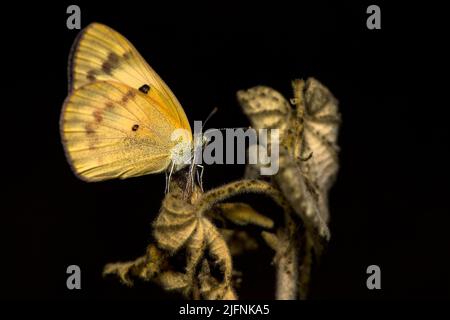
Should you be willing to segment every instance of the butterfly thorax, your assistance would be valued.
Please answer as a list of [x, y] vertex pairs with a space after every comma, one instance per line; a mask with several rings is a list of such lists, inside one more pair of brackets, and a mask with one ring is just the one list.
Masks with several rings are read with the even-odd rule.
[[172, 148], [170, 151], [170, 157], [174, 166], [173, 169], [174, 171], [178, 171], [183, 168], [187, 166], [191, 161], [192, 155], [192, 142], [186, 139], [182, 139], [176, 143]]

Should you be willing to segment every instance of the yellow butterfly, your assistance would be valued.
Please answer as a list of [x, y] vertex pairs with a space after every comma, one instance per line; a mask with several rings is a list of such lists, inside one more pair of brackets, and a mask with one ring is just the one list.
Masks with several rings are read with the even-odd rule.
[[73, 46], [69, 61], [69, 94], [64, 103], [60, 123], [62, 140], [68, 160], [77, 176], [86, 181], [98, 181], [116, 178], [125, 178], [160, 172], [170, 169], [176, 171], [185, 166], [192, 157], [192, 132], [186, 114], [175, 96], [159, 76], [146, 62], [130, 42], [117, 32], [107, 26], [97, 23], [93, 23], [80, 32]]

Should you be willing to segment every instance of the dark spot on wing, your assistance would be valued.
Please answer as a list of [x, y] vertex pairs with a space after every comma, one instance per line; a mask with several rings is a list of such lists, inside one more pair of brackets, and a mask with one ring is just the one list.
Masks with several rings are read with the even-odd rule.
[[92, 111], [94, 112], [92, 113], [96, 122], [99, 123], [103, 120], [102, 114], [101, 110], [94, 110], [96, 111]]
[[90, 81], [95, 81], [96, 79], [96, 72], [95, 70], [91, 70], [87, 73], [86, 78]]
[[127, 52], [123, 53], [122, 57], [126, 60], [130, 59], [131, 57], [131, 56], [130, 52]]
[[146, 94], [149, 92], [150, 88], [151, 87], [147, 84], [142, 85], [139, 89], [139, 91], [140, 91]]
[[132, 128], [132, 131], [137, 131], [139, 127], [139, 125], [138, 124], [134, 124]]
[[92, 124], [88, 123], [85, 126], [85, 130], [87, 135], [91, 135], [95, 133], [94, 128], [93, 130]]
[[102, 71], [109, 75], [111, 75], [112, 71], [118, 67], [119, 63], [119, 57], [116, 53], [112, 52], [110, 53], [109, 54], [107, 60], [103, 62], [102, 67]]
[[111, 72], [113, 68], [109, 62], [108, 61], [104, 61], [106, 62], [103, 62], [102, 67], [102, 71], [109, 75], [111, 75]]
[[105, 105], [105, 109], [110, 110], [114, 107], [114, 104], [111, 102], [107, 102]]
[[124, 104], [128, 102], [128, 100], [133, 98], [135, 96], [135, 92], [131, 90], [129, 90], [122, 98], [121, 100]]

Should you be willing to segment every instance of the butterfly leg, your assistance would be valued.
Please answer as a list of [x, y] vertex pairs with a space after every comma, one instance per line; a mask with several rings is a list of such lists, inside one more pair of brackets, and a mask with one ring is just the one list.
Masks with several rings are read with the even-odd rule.
[[168, 172], [166, 169], [165, 174], [165, 194], [169, 193], [168, 192], [168, 183], [169, 179]]
[[194, 163], [191, 165], [190, 180], [191, 191], [190, 189], [191, 193], [192, 192], [194, 188], [195, 176], [195, 172], [196, 172], [195, 168], [195, 164]]
[[196, 171], [198, 184], [199, 184], [201, 191], [204, 192], [203, 185], [203, 180], [204, 166], [199, 164], [197, 164], [197, 168], [198, 166], [200, 169], [200, 174], [199, 171]]
[[166, 170], [166, 185], [165, 192], [166, 194], [169, 193], [170, 189], [170, 184], [171, 176], [174, 168], [174, 164], [173, 162], [169, 171], [169, 172], [168, 174]]

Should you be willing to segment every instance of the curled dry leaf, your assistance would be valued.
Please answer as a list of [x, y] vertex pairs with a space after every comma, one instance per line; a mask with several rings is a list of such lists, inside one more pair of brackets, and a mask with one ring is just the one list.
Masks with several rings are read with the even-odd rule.
[[[333, 182], [338, 170], [337, 145], [337, 136], [340, 120], [336, 100], [327, 88], [311, 77], [306, 83], [302, 80], [293, 81], [294, 93], [293, 103], [296, 109], [291, 107], [286, 99], [278, 92], [271, 88], [261, 86], [238, 92], [237, 96], [244, 113], [248, 116], [253, 127], [257, 129], [279, 129], [281, 138], [279, 150], [279, 171], [272, 179], [274, 183], [283, 193], [296, 213], [300, 215], [305, 223], [311, 222], [323, 237], [329, 238], [327, 195], [329, 189]], [[253, 178], [258, 177], [259, 165], [248, 165], [247, 176]]]
[[[186, 176], [181, 171], [175, 174], [163, 202], [158, 216], [152, 225], [155, 242], [149, 245], [146, 254], [133, 261], [105, 265], [104, 274], [115, 274], [127, 285], [133, 285], [133, 277], [156, 282], [165, 289], [181, 292], [186, 298], [203, 299], [237, 299], [232, 283], [233, 268], [231, 254], [240, 254], [245, 250], [256, 249], [256, 243], [245, 231], [232, 228], [220, 229], [211, 221], [230, 221], [235, 226], [244, 227], [251, 225], [263, 228], [261, 236], [276, 253], [274, 261], [277, 266], [277, 299], [291, 299], [306, 296], [312, 262], [312, 249], [318, 249], [316, 233], [329, 238], [327, 194], [337, 172], [337, 133], [340, 120], [336, 100], [327, 89], [314, 79], [308, 79], [306, 83], [300, 79], [293, 82], [294, 90], [293, 109], [281, 94], [269, 87], [257, 87], [238, 93], [239, 102], [255, 128], [280, 128], [280, 140], [279, 173], [268, 179], [258, 175], [259, 165], [247, 166], [246, 176], [250, 178], [230, 183], [204, 193], [197, 185], [186, 189]], [[221, 203], [240, 193], [260, 193], [270, 197], [283, 209], [284, 223], [274, 230], [274, 221], [259, 213], [246, 203]], [[182, 273], [173, 267], [171, 259], [178, 255], [185, 255], [185, 265]], [[240, 241], [245, 242], [245, 246], [236, 244]]]

